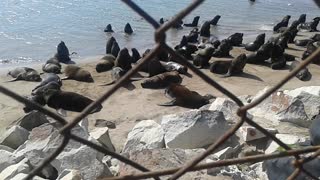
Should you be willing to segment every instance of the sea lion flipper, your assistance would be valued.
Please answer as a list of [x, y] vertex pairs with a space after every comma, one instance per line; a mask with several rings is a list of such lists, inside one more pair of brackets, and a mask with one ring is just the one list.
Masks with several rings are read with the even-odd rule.
[[62, 77], [61, 80], [69, 80], [71, 78], [67, 77]]
[[115, 83], [114, 79], [113, 81], [103, 84], [99, 84], [99, 86], [106, 86], [111, 85]]
[[20, 80], [19, 78], [15, 78], [7, 81], [4, 82], [12, 82]]
[[59, 108], [61, 109], [56, 109], [57, 113], [63, 117], [67, 117], [67, 111], [63, 109]]
[[172, 99], [174, 100], [161, 104], [157, 104], [160, 106], [173, 106], [177, 105], [177, 103], [176, 99]]

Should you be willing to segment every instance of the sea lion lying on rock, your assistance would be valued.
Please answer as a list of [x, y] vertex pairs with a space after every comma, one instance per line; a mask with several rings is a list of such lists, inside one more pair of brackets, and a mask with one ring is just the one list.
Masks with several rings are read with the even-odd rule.
[[198, 93], [194, 91], [190, 91], [189, 89], [184, 86], [177, 84], [171, 84], [170, 86], [166, 88], [165, 92], [166, 96], [167, 96], [173, 99], [172, 101], [163, 104], [159, 104], [157, 105], [164, 106], [180, 106], [190, 108], [199, 108], [209, 103], [209, 100], [215, 98], [214, 96], [208, 94], [208, 95], [203, 96]]
[[182, 78], [181, 77], [177, 71], [174, 71], [170, 72], [166, 72], [149, 78], [145, 80], [141, 83], [141, 86], [144, 88], [156, 89], [160, 88], [164, 88], [173, 83], [179, 84], [182, 82]]
[[43, 72], [50, 73], [60, 74], [61, 72], [61, 67], [60, 63], [59, 65], [52, 63], [47, 63], [43, 65], [42, 68]]
[[17, 80], [32, 81], [37, 82], [41, 81], [41, 78], [39, 73], [35, 70], [31, 68], [25, 67], [18, 67], [14, 69], [10, 71], [9, 71], [8, 75], [13, 76], [11, 77], [15, 78], [7, 82], [19, 81]]
[[211, 64], [210, 68], [210, 72], [220, 74], [224, 74], [224, 77], [228, 77], [234, 75], [242, 73], [244, 68], [246, 64], [246, 60], [247, 60], [246, 54], [243, 53], [238, 56], [231, 61], [215, 61]]
[[59, 76], [53, 73], [45, 73], [42, 78], [42, 79], [41, 83], [32, 90], [33, 91], [40, 87], [45, 85], [51, 82], [54, 82], [61, 86], [62, 86], [62, 82]]
[[64, 71], [65, 77], [61, 79], [64, 80], [72, 79], [77, 81], [88, 82], [94, 82], [94, 81], [90, 73], [82, 68], [74, 65], [69, 65], [65, 67]]

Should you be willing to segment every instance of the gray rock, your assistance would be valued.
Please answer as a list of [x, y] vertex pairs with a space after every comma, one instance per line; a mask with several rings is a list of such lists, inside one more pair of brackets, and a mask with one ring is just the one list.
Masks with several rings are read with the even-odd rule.
[[30, 131], [35, 127], [37, 127], [41, 125], [49, 122], [45, 115], [42, 113], [38, 111], [31, 111], [31, 112], [20, 118], [11, 124], [22, 126], [20, 127], [22, 127], [29, 131]]
[[171, 115], [167, 115], [162, 118], [161, 125], [165, 133], [165, 142], [167, 147], [174, 148], [179, 148], [192, 149], [204, 147], [215, 142], [229, 127], [224, 117], [222, 112], [216, 111], [202, 110], [204, 111], [196, 110], [192, 110], [185, 112]]
[[221, 160], [224, 159], [228, 159], [232, 157], [234, 152], [234, 149], [230, 147], [228, 147], [215, 153], [214, 154], [215, 157]]
[[303, 91], [298, 96], [294, 97], [298, 99], [304, 104], [304, 108], [305, 112], [307, 115], [309, 119], [310, 119], [315, 116], [319, 114], [320, 110], [320, 100], [319, 96], [314, 95], [309, 93], [307, 93]]
[[13, 149], [16, 149], [21, 145], [28, 139], [29, 133], [27, 130], [19, 126], [14, 126], [12, 127], [4, 133], [4, 134], [0, 139], [0, 144], [3, 145], [7, 146]]
[[164, 132], [160, 125], [154, 121], [152, 120], [144, 120], [135, 125], [133, 129], [129, 132], [126, 143], [125, 144], [122, 152], [135, 151], [145, 149], [150, 149], [163, 148], [165, 147], [164, 140]]
[[18, 157], [14, 154], [10, 152], [4, 150], [0, 150], [0, 172], [6, 168], [7, 167], [18, 163], [23, 159], [22, 157]]
[[9, 166], [4, 169], [0, 174], [1, 179], [4, 180], [10, 180], [16, 176], [18, 174], [22, 173], [27, 174], [31, 171], [30, 166], [28, 163], [28, 159], [24, 159], [19, 162], [19, 163], [12, 165]]
[[303, 93], [308, 93], [316, 96], [320, 96], [320, 86], [305, 86], [307, 87], [302, 87], [292, 90], [289, 91], [289, 90], [284, 91], [284, 93], [290, 96], [295, 97], [296, 97], [302, 94]]
[[[240, 135], [243, 140], [243, 141], [248, 142], [253, 140], [260, 139], [266, 137], [265, 135], [254, 127], [250, 126], [243, 126], [241, 127], [240, 127], [239, 131]], [[277, 133], [277, 130], [275, 129], [267, 128], [265, 129], [269, 131], [268, 132], [272, 133], [273, 134]]]
[[110, 150], [110, 151], [115, 152], [115, 148], [114, 145], [113, 145], [109, 135], [109, 131], [107, 127], [103, 128], [95, 128], [94, 130], [90, 132], [90, 136], [95, 139], [104, 146]]
[[58, 180], [81, 180], [83, 179], [81, 175], [80, 171], [72, 169], [66, 169], [59, 175]]
[[9, 147], [4, 145], [0, 145], [0, 150], [2, 150], [10, 152], [14, 152], [14, 149], [13, 149]]
[[[308, 140], [304, 137], [301, 137], [289, 134], [276, 134], [276, 137], [286, 144], [289, 145], [293, 145], [305, 142]], [[273, 141], [271, 141], [270, 145], [268, 147], [265, 151], [266, 154], [269, 154], [274, 152], [277, 151], [280, 146], [276, 143]]]
[[[9, 180], [21, 180], [27, 176], [29, 174], [22, 173], [20, 173], [18, 174], [11, 179]], [[32, 178], [34, 179], [32, 180], [47, 180], [45, 179], [44, 179], [38, 176], [36, 176]]]

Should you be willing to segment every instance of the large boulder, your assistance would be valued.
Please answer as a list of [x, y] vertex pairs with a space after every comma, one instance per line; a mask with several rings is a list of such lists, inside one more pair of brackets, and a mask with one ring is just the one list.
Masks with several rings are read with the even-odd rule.
[[20, 118], [11, 124], [22, 126], [20, 127], [22, 127], [29, 131], [30, 131], [35, 127], [37, 127], [41, 125], [49, 122], [45, 115], [42, 113], [38, 111], [31, 111], [31, 112]]
[[[289, 145], [310, 145], [310, 141], [308, 141], [305, 137], [301, 137], [289, 134], [276, 134], [276, 137], [286, 144]], [[266, 154], [269, 154], [279, 150], [278, 148], [280, 147], [276, 142], [272, 141], [271, 142], [265, 151]]]
[[296, 97], [302, 94], [303, 93], [308, 93], [316, 96], [320, 96], [320, 86], [305, 86], [307, 87], [302, 87], [292, 90], [288, 90], [284, 91], [284, 93], [290, 96], [295, 97]]
[[7, 146], [13, 149], [16, 149], [21, 145], [28, 139], [29, 133], [27, 130], [19, 126], [15, 126], [17, 125], [13, 126], [3, 134], [3, 135], [0, 139], [0, 144], [3, 145]]
[[320, 110], [320, 100], [319, 96], [314, 95], [303, 91], [298, 96], [294, 97], [299, 100], [303, 103], [305, 112], [309, 119], [310, 119], [315, 116], [319, 114]]
[[106, 126], [105, 128], [96, 128], [92, 131], [90, 132], [90, 136], [94, 139], [95, 139], [105, 147], [110, 150], [110, 151], [115, 152], [115, 148], [113, 144], [112, 143], [111, 139], [109, 135], [109, 130]]
[[133, 151], [135, 151], [145, 149], [150, 149], [163, 148], [165, 147], [164, 140], [164, 132], [160, 125], [154, 121], [152, 120], [144, 120], [135, 125], [131, 132], [129, 132], [126, 143], [125, 144], [122, 152]]
[[4, 180], [10, 180], [18, 174], [22, 173], [27, 174], [31, 171], [30, 165], [29, 164], [28, 159], [24, 159], [19, 162], [19, 163], [11, 165], [5, 168], [0, 174], [1, 179]]
[[167, 147], [174, 148], [181, 148], [190, 149], [201, 148], [209, 145], [213, 143], [223, 134], [229, 129], [229, 125], [224, 117], [222, 112], [218, 111], [202, 110], [191, 110], [189, 111], [171, 115], [167, 115], [162, 118], [161, 125], [164, 131], [165, 135], [165, 142]]

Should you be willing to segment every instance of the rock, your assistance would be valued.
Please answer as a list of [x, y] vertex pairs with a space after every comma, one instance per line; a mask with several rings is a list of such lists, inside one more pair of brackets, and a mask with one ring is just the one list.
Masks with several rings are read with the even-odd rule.
[[163, 148], [165, 147], [164, 140], [164, 132], [160, 125], [154, 121], [152, 120], [144, 120], [135, 125], [133, 129], [129, 132], [126, 143], [125, 144], [122, 152], [135, 151], [145, 149], [152, 149]]
[[281, 111], [276, 114], [276, 119], [280, 121], [281, 122], [289, 122], [298, 125], [302, 127], [309, 127], [312, 121], [309, 119], [304, 109], [304, 104], [298, 99], [294, 99], [287, 108]]
[[12, 127], [4, 133], [4, 134], [0, 139], [0, 144], [3, 145], [7, 146], [13, 149], [16, 149], [21, 145], [28, 139], [29, 133], [27, 130], [19, 126], [14, 126]]
[[[301, 143], [305, 143], [307, 141], [306, 138], [288, 134], [276, 134], [277, 139], [278, 138], [283, 142], [288, 145], [291, 145]], [[277, 151], [280, 146], [275, 142], [273, 140], [265, 151], [265, 154], [269, 154], [274, 152]]]
[[7, 167], [18, 163], [24, 158], [22, 157], [18, 157], [14, 154], [10, 152], [4, 150], [0, 150], [0, 172]]
[[241, 117], [237, 116], [237, 110], [239, 107], [235, 102], [229, 99], [225, 98], [221, 98], [219, 97], [213, 102], [209, 108], [209, 110], [214, 111], [219, 111], [223, 112], [224, 116], [227, 121], [234, 121], [232, 122], [239, 120], [240, 118]]
[[232, 157], [234, 152], [233, 148], [229, 147], [228, 147], [224, 149], [219, 151], [219, 152], [214, 153], [214, 156], [219, 159], [221, 160], [224, 159], [228, 159]]
[[31, 111], [31, 112], [20, 118], [11, 124], [18, 125], [29, 131], [30, 131], [34, 128], [46, 123], [50, 123], [49, 122], [45, 115], [42, 113], [38, 111]]
[[218, 176], [222, 176], [229, 177], [231, 179], [236, 180], [249, 179], [244, 173], [239, 170], [237, 166], [233, 165], [229, 166], [226, 166], [217, 168], [215, 168], [219, 170], [213, 171], [215, 169], [209, 169], [209, 171], [206, 171], [210, 173], [210, 175]]
[[[20, 173], [18, 174], [11, 179], [9, 180], [21, 180], [27, 176], [29, 174], [22, 173]], [[32, 178], [34, 179], [32, 180], [47, 180], [45, 179], [44, 179], [38, 176], [36, 176]]]
[[255, 179], [264, 180], [268, 180], [268, 177], [266, 173], [263, 169], [264, 169], [263, 166], [263, 162], [259, 162], [259, 163], [252, 164], [250, 167], [251, 171], [247, 173], [249, 174], [249, 176], [254, 178]]
[[304, 93], [308, 93], [316, 96], [320, 96], [320, 86], [308, 86], [306, 87], [302, 87], [292, 90], [289, 91], [289, 90], [284, 91], [284, 93], [290, 96], [295, 97], [299, 96], [300, 95], [304, 92]]
[[167, 115], [162, 118], [161, 125], [164, 131], [165, 135], [164, 139], [167, 147], [174, 148], [179, 148], [192, 149], [204, 147], [213, 143], [223, 134], [224, 134], [229, 127], [224, 117], [222, 112], [217, 111], [203, 110], [192, 110], [185, 112], [171, 115]]
[[[265, 166], [266, 170], [269, 180], [273, 180], [286, 179], [293, 173], [295, 169], [292, 164], [292, 161], [295, 159], [292, 157], [284, 157], [286, 158], [281, 158], [269, 160], [265, 162]], [[319, 172], [320, 166], [320, 161], [319, 157], [309, 162], [304, 164], [303, 167], [316, 177], [320, 177], [320, 170]], [[296, 180], [303, 180], [308, 179], [306, 175], [304, 173], [300, 173]]]
[[95, 122], [95, 127], [107, 127], [111, 129], [115, 129], [116, 128], [116, 124], [114, 122], [106, 120], [101, 119], [97, 119]]
[[303, 91], [299, 95], [294, 98], [296, 98], [303, 102], [304, 106], [305, 113], [306, 113], [309, 119], [310, 119], [315, 116], [319, 114], [320, 110], [320, 100], [319, 96], [314, 95]]
[[90, 136], [95, 139], [104, 146], [108, 149], [113, 152], [115, 152], [115, 148], [111, 141], [109, 134], [109, 130], [106, 126], [106, 128], [95, 128], [91, 133], [90, 131]]
[[14, 153], [14, 149], [13, 149], [9, 147], [4, 145], [0, 145], [0, 150], [2, 150], [7, 151], [12, 153], [13, 151]]
[[81, 127], [85, 130], [84, 131], [88, 133], [90, 131], [88, 129], [89, 125], [88, 118], [87, 117], [83, 119], [79, 122], [81, 123], [78, 123], [80, 127]]
[[19, 162], [19, 163], [12, 165], [9, 166], [4, 169], [0, 174], [1, 179], [4, 180], [10, 180], [15, 176], [20, 173], [28, 174], [30, 171], [31, 170], [29, 165], [28, 163], [28, 159], [24, 159]]
[[61, 180], [81, 180], [83, 179], [81, 175], [80, 175], [81, 173], [77, 170], [71, 169], [67, 169], [65, 170], [59, 175], [58, 179]]
[[[242, 139], [246, 142], [254, 140], [259, 139], [266, 137], [265, 135], [254, 127], [250, 126], [242, 126], [241, 128], [240, 126], [239, 132], [241, 136]], [[266, 128], [267, 131], [273, 134], [277, 133], [277, 130], [275, 129], [270, 128]]]

